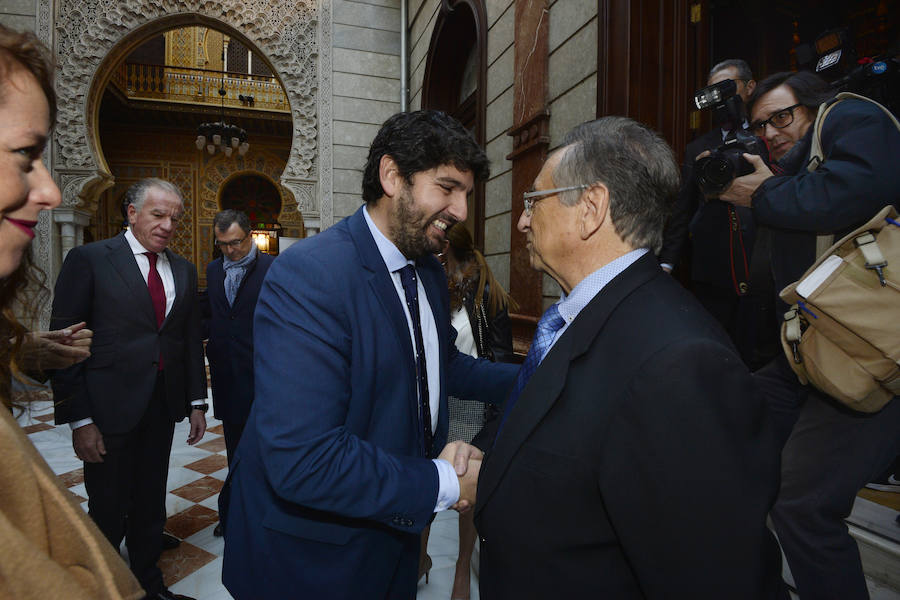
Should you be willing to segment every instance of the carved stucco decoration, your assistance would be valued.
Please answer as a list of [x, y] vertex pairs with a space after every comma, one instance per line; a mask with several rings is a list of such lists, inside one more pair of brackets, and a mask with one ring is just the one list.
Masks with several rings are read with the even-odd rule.
[[[106, 187], [107, 167], [100, 161], [93, 119], [108, 76], [114, 64], [148, 35], [180, 25], [201, 23], [237, 32], [269, 59], [288, 94], [293, 118], [293, 144], [282, 178], [316, 180], [318, 65], [318, 21], [324, 8], [329, 24], [331, 3], [308, 0], [281, 2], [266, 0], [223, 1], [201, 0], [63, 0], [58, 5], [56, 23], [57, 87], [60, 111], [55, 139], [54, 166], [57, 174], [70, 173], [70, 179], [60, 181], [64, 190], [64, 204], [71, 206], [90, 204], [96, 196], [84, 189], [84, 185]], [[303, 208], [318, 212], [318, 205]]]

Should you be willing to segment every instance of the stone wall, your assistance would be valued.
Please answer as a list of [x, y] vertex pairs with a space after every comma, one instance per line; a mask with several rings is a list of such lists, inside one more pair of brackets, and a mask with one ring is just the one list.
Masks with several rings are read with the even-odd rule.
[[509, 286], [509, 262], [511, 222], [511, 162], [506, 158], [512, 150], [512, 137], [506, 134], [513, 123], [513, 94], [515, 49], [514, 44], [514, 33], [515, 5], [511, 0], [496, 0], [486, 2], [488, 25], [487, 64], [487, 100], [485, 138], [487, 154], [491, 162], [491, 179], [487, 182], [485, 190], [485, 257], [497, 280], [508, 290]]
[[333, 0], [333, 54], [332, 58], [333, 80], [333, 201], [335, 221], [351, 214], [361, 205], [361, 180], [369, 146], [383, 121], [400, 109], [400, 0]]
[[36, 0], [4, 0], [0, 5], [0, 24], [19, 30], [26, 30], [35, 31], [37, 28], [37, 4]]

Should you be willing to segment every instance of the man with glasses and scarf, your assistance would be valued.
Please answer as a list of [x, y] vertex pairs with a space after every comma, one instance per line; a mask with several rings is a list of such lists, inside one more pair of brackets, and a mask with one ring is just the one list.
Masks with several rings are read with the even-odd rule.
[[[230, 209], [216, 213], [213, 223], [215, 245], [223, 254], [207, 266], [209, 313], [204, 315], [204, 329], [208, 339], [206, 348], [209, 365], [215, 418], [222, 420], [228, 465], [231, 465], [253, 400], [254, 380], [253, 357], [253, 317], [263, 280], [274, 259], [271, 255], [259, 251], [253, 241], [248, 217], [242, 212]], [[228, 487], [222, 490], [221, 505], [227, 506]], [[215, 536], [222, 536], [221, 524], [214, 529]]]
[[[768, 143], [772, 164], [768, 167], [758, 156], [744, 155], [755, 167], [755, 172], [736, 179], [720, 198], [752, 209], [757, 224], [772, 228], [771, 268], [776, 292], [801, 277], [816, 259], [816, 234], [833, 234], [836, 240], [864, 223], [888, 203], [900, 207], [900, 181], [895, 174], [900, 153], [900, 133], [885, 114], [873, 103], [852, 99], [838, 102], [821, 127], [823, 161], [815, 171], [807, 171], [814, 122], [819, 105], [834, 95], [829, 85], [811, 72], [775, 74], [760, 82], [750, 100], [751, 128]], [[857, 491], [880, 475], [900, 451], [900, 404], [895, 396], [879, 413], [865, 415], [851, 411], [812, 386], [801, 386], [783, 355], [756, 373], [757, 381], [765, 393], [782, 450], [782, 477], [779, 497], [771, 515], [801, 598], [869, 598], [857, 547], [843, 520], [850, 514]], [[788, 308], [778, 299], [779, 314]]]

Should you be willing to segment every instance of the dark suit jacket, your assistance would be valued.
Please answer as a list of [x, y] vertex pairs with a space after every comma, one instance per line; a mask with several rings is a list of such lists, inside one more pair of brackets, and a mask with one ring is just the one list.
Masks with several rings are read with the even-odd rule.
[[778, 454], [764, 410], [749, 374], [723, 332], [687, 292], [660, 269], [648, 253], [609, 283], [580, 313], [542, 361], [513, 409], [480, 472], [475, 520], [481, 538], [481, 596], [484, 600], [543, 598], [744, 598], [756, 600], [773, 597], [780, 584], [781, 556], [764, 522], [778, 487]]
[[249, 267], [242, 280], [233, 305], [229, 305], [225, 294], [223, 261], [221, 257], [210, 263], [207, 267], [209, 318], [205, 320], [208, 331], [208, 340], [206, 349], [209, 365], [215, 417], [221, 420], [237, 423], [246, 423], [253, 397], [254, 383], [253, 358], [253, 317], [262, 282], [275, 257], [258, 251], [257, 258]]
[[751, 210], [744, 207], [734, 207], [738, 223], [737, 231], [732, 230], [730, 205], [719, 200], [704, 200], [694, 178], [694, 165], [696, 156], [704, 151], [717, 149], [722, 143], [721, 129], [716, 128], [694, 140], [687, 145], [681, 170], [682, 186], [672, 215], [667, 223], [659, 261], [677, 266], [690, 238], [691, 249], [691, 280], [704, 283], [728, 290], [734, 290], [735, 284], [732, 275], [732, 259], [737, 273], [742, 274], [744, 256], [749, 266], [756, 231]]
[[167, 406], [173, 420], [181, 420], [188, 414], [191, 400], [206, 398], [206, 383], [197, 299], [197, 273], [193, 264], [169, 250], [165, 251], [173, 272], [176, 291], [175, 301], [161, 328], [157, 328], [156, 319], [148, 288], [123, 233], [116, 237], [73, 248], [67, 255], [56, 283], [50, 329], [59, 329], [84, 320], [94, 332], [90, 358], [82, 363], [56, 372], [52, 378], [57, 423], [66, 423], [90, 417], [104, 434], [126, 433], [136, 426], [147, 408], [156, 383], [159, 357], [163, 358]]
[[[236, 598], [275, 598], [282, 597], [346, 599], [414, 596], [419, 534], [432, 518], [438, 491], [438, 476], [433, 463], [427, 460], [418, 415], [414, 354], [402, 303], [360, 210], [317, 236], [298, 242], [276, 259], [263, 284], [254, 321], [256, 397], [230, 473], [231, 494], [225, 522], [224, 584]], [[416, 262], [438, 328], [441, 360], [440, 389], [439, 415], [431, 456], [442, 450], [448, 432], [447, 394], [502, 403], [510, 389], [518, 367], [473, 359], [455, 350], [455, 330], [450, 326], [446, 277], [438, 261], [429, 255]]]

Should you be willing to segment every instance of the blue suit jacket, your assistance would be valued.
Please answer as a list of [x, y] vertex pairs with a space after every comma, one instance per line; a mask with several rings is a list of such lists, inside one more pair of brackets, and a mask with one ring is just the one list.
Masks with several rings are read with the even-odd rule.
[[263, 280], [275, 257], [259, 251], [257, 259], [251, 265], [243, 278], [233, 305], [229, 305], [225, 294], [223, 261], [220, 257], [207, 266], [209, 313], [206, 324], [208, 329], [207, 355], [209, 363], [215, 418], [236, 423], [244, 423], [248, 418], [254, 390], [253, 351], [253, 317]]
[[[402, 304], [360, 209], [357, 213], [315, 237], [297, 243], [275, 261], [262, 287], [255, 320], [256, 398], [230, 474], [232, 488], [225, 526], [226, 546], [222, 580], [235, 598], [376, 598], [414, 596], [418, 535], [432, 518], [438, 491], [437, 470], [426, 457], [418, 414], [413, 350]], [[492, 402], [505, 401], [518, 367], [473, 359], [457, 352], [449, 319], [446, 277], [437, 260], [428, 255], [417, 262], [417, 270], [435, 317], [440, 340], [441, 378], [439, 419], [435, 430], [433, 456], [444, 446], [448, 429], [447, 393]]]

